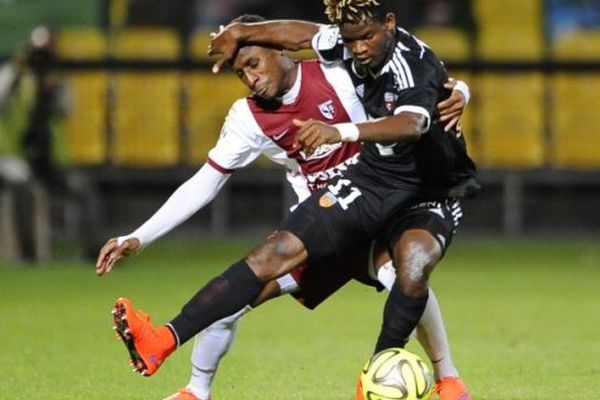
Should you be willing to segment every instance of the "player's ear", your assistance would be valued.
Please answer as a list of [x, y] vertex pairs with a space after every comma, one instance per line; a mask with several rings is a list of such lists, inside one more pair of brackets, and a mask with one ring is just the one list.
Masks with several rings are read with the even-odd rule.
[[395, 32], [396, 28], [396, 18], [394, 12], [390, 12], [386, 14], [384, 21], [385, 28], [390, 32]]

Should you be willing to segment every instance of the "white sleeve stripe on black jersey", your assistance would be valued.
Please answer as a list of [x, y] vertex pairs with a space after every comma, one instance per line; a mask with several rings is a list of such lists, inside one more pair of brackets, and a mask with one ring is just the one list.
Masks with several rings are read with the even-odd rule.
[[431, 118], [430, 114], [424, 107], [413, 105], [403, 105], [396, 108], [393, 115], [398, 115], [403, 112], [408, 112], [422, 115], [427, 119], [420, 133], [424, 133], [429, 130], [431, 123]]

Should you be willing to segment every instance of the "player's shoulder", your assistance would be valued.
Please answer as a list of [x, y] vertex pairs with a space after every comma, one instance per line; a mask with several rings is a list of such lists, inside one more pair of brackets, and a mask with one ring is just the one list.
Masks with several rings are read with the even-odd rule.
[[225, 132], [235, 133], [238, 135], [246, 136], [255, 134], [256, 129], [253, 129], [255, 126], [254, 116], [249, 104], [249, 99], [245, 98], [240, 98], [233, 102], [225, 119], [225, 123], [223, 128]]
[[248, 109], [248, 98], [239, 98], [235, 100], [231, 106], [229, 111], [232, 112], [237, 112], [244, 111]]
[[[395, 51], [390, 60], [389, 66], [393, 71], [397, 71], [403, 77], [407, 77], [408, 80], [415, 83], [428, 81], [431, 76], [445, 75], [445, 68], [442, 62], [428, 45], [417, 37], [404, 30], [399, 28], [398, 33]], [[409, 87], [414, 85], [410, 83]]]
[[248, 98], [240, 98], [236, 100], [231, 106], [229, 110], [226, 118], [228, 122], [243, 122], [248, 119], [252, 117], [251, 112], [248, 101]]
[[396, 50], [410, 63], [416, 65], [420, 64], [427, 65], [429, 64], [435, 67], [443, 65], [435, 53], [435, 51], [425, 42], [418, 37], [401, 28], [398, 28], [398, 33], [396, 46]]

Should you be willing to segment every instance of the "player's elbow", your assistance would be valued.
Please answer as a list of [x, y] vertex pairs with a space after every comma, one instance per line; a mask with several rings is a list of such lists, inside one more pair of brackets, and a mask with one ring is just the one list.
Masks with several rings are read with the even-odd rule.
[[415, 142], [419, 140], [421, 136], [426, 130], [426, 118], [421, 115], [417, 115], [410, 119], [407, 125], [407, 129], [405, 138], [407, 142]]
[[415, 142], [419, 140], [422, 134], [428, 130], [429, 121], [427, 116], [419, 113], [403, 112], [395, 118], [399, 118], [401, 122], [400, 126], [402, 126], [402, 140], [406, 142]]

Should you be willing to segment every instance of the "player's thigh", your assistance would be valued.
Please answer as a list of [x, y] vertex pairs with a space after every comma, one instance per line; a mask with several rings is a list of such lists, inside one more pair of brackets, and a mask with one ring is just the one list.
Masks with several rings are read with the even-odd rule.
[[443, 200], [418, 203], [399, 216], [391, 227], [386, 233], [386, 239], [396, 267], [400, 283], [406, 286], [421, 285], [427, 282], [430, 273], [442, 257], [452, 240], [462, 214], [459, 203], [453, 200]]
[[258, 278], [265, 283], [281, 276], [289, 272], [298, 265], [305, 261], [307, 257], [307, 253], [303, 243], [300, 239], [291, 232], [285, 231], [276, 231], [260, 244], [251, 251], [245, 259], [251, 269]]

